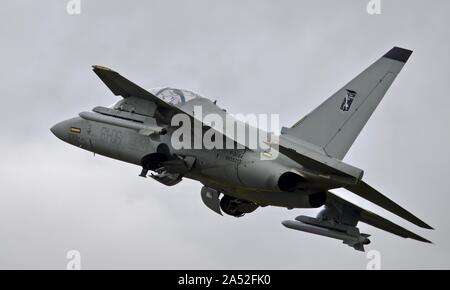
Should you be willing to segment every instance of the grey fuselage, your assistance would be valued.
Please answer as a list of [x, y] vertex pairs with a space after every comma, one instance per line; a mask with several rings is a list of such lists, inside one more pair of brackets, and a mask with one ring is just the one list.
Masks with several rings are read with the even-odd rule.
[[[291, 208], [303, 208], [316, 207], [311, 205], [309, 195], [322, 190], [315, 187], [310, 188], [306, 187], [296, 191], [281, 191], [278, 186], [278, 180], [282, 174], [290, 171], [299, 172], [303, 169], [299, 164], [280, 153], [275, 160], [260, 160], [261, 152], [247, 149], [188, 149], [176, 150], [171, 147], [171, 137], [173, 130], [169, 129], [167, 134], [162, 135], [148, 136], [140, 134], [135, 130], [114, 125], [84, 119], [80, 117], [76, 117], [57, 124], [50, 129], [58, 138], [74, 146], [108, 157], [140, 166], [144, 156], [155, 152], [158, 145], [163, 143], [169, 145], [172, 154], [195, 157], [195, 162], [191, 170], [182, 176], [199, 181], [204, 185], [230, 196], [252, 202], [262, 206], [270, 205]], [[73, 128], [79, 129], [74, 132]], [[208, 99], [204, 101], [210, 103]]]

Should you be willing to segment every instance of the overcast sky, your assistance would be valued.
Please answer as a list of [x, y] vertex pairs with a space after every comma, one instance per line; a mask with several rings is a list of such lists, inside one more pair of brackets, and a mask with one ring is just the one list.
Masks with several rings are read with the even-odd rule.
[[0, 3], [0, 79], [2, 97], [0, 150], [3, 154], [0, 164], [0, 268], [66, 268], [66, 252], [73, 249], [80, 251], [82, 268], [182, 269], [248, 269], [365, 269], [368, 260], [365, 253], [358, 252], [336, 240], [286, 229], [279, 222], [303, 214], [315, 214], [317, 210], [288, 210], [281, 208], [263, 208], [240, 219], [218, 216], [201, 203], [199, 183], [187, 179], [174, 187], [165, 187], [150, 179], [138, 178], [140, 168], [81, 150], [60, 141], [48, 130], [53, 124], [99, 105], [109, 105], [118, 100], [91, 71], [92, 63], [111, 67], [145, 87], [173, 86], [191, 89], [218, 101], [219, 105], [234, 113], [279, 113], [282, 126], [290, 126], [395, 45], [411, 49], [414, 53], [344, 160], [365, 170], [365, 181], [375, 187], [434, 227], [434, 231], [423, 230], [371, 204], [342, 191], [338, 193], [432, 240], [434, 245], [403, 239], [361, 223], [361, 231], [372, 234], [372, 243], [367, 249], [381, 252], [381, 267], [387, 269], [407, 268], [411, 269], [450, 268], [449, 183], [450, 169], [450, 97], [448, 93], [450, 55], [450, 1], [382, 0], [382, 15], [370, 15], [365, 11], [368, 0], [338, 1], [269, 1], [257, 0], [210, 1], [132, 1], [132, 5], [121, 1], [81, 0], [81, 15], [67, 15], [65, 0], [7, 0]]

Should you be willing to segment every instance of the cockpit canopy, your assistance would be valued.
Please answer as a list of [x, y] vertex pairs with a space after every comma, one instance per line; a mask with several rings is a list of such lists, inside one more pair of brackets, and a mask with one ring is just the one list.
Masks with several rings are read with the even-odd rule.
[[173, 105], [181, 105], [190, 100], [197, 98], [202, 98], [201, 96], [193, 92], [188, 90], [180, 89], [166, 87], [164, 88], [155, 88], [149, 89], [150, 92], [156, 96], [164, 101]]
[[[182, 105], [187, 102], [193, 99], [200, 98], [205, 98], [200, 96], [200, 95], [188, 90], [165, 87], [163, 88], [154, 88], [147, 90], [151, 93], [162, 100], [173, 105]], [[130, 97], [129, 98], [125, 98], [109, 106], [108, 108], [116, 109], [117, 110], [131, 112], [146, 115], [150, 114], [149, 112], [153, 111], [149, 102], [138, 98]]]

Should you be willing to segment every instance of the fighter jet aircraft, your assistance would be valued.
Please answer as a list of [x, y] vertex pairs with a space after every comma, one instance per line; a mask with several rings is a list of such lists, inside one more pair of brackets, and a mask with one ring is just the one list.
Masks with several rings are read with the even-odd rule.
[[[282, 224], [288, 228], [338, 239], [357, 250], [364, 251], [364, 245], [369, 244], [368, 234], [360, 233], [357, 223], [362, 222], [399, 236], [429, 243], [426, 239], [384, 218], [335, 195], [329, 190], [343, 188], [385, 209], [422, 228], [433, 228], [363, 181], [363, 170], [345, 163], [343, 159], [364, 126], [413, 52], [399, 47], [394, 47], [315, 109], [289, 128], [283, 127], [278, 137], [264, 142], [265, 146], [253, 147], [248, 145], [249, 138], [239, 139], [232, 131], [198, 116], [199, 108], [206, 114], [238, 122], [215, 102], [188, 90], [172, 88], [163, 88], [146, 90], [111, 69], [100, 66], [93, 66], [93, 70], [114, 95], [123, 97], [120, 101], [109, 107], [100, 106], [54, 125], [51, 130], [58, 138], [70, 144], [95, 153], [139, 166], [140, 177], [149, 177], [168, 186], [173, 186], [185, 178], [197, 180], [203, 184], [200, 195], [205, 205], [217, 213], [240, 217], [264, 206], [275, 206], [289, 208], [323, 208], [316, 217], [299, 216], [293, 220], [283, 221]], [[196, 144], [197, 139], [204, 140], [206, 134], [213, 143], [220, 140], [233, 147], [219, 148]], [[179, 131], [183, 126], [185, 135], [181, 138]], [[179, 147], [178, 141], [185, 145]]]

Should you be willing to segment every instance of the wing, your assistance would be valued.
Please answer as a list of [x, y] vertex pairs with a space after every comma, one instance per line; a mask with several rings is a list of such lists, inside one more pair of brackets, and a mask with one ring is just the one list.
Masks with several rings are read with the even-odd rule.
[[123, 98], [127, 98], [132, 96], [149, 101], [155, 103], [159, 107], [167, 109], [175, 109], [175, 107], [167, 103], [155, 96], [151, 93], [132, 82], [121, 75], [115, 71], [103, 66], [94, 65], [93, 70], [94, 72], [116, 96], [122, 96]]
[[420, 227], [430, 229], [434, 229], [411, 213], [400, 206], [393, 201], [382, 194], [361, 180], [358, 184], [350, 186], [345, 186], [346, 189], [367, 200], [391, 212]]
[[341, 204], [346, 206], [359, 213], [359, 221], [370, 225], [380, 229], [391, 233], [404, 238], [410, 238], [422, 242], [431, 243], [430, 241], [402, 227], [374, 213], [357, 206], [335, 195], [328, 191], [327, 198], [327, 204]]
[[171, 124], [171, 117], [176, 114], [184, 114], [188, 116], [193, 124], [200, 121], [200, 126], [202, 126], [204, 130], [213, 129], [218, 135], [223, 135], [232, 140], [237, 148], [248, 148], [245, 143], [235, 139], [234, 135], [228, 134], [222, 130], [218, 130], [210, 126], [212, 124], [204, 123], [202, 119], [194, 115], [192, 106], [197, 105], [202, 106], [206, 113], [216, 113], [218, 114], [225, 113], [209, 100], [202, 103], [195, 103], [181, 107], [174, 106], [159, 98], [121, 75], [117, 72], [104, 66], [94, 65], [93, 70], [96, 74], [116, 96], [121, 96], [124, 98], [129, 98], [133, 97], [150, 102], [155, 104], [157, 111], [154, 116], [166, 124]]
[[357, 226], [359, 221], [404, 238], [408, 238], [427, 243], [431, 243], [430, 241], [390, 221], [380, 216], [359, 207], [337, 196], [330, 192], [327, 192], [327, 198], [324, 209], [318, 214], [316, 218], [305, 216], [299, 216], [293, 220], [288, 220], [281, 222], [285, 227], [296, 230], [323, 236], [339, 240], [359, 251], [364, 251], [364, 246], [370, 243], [369, 239], [370, 235], [365, 233], [361, 233]]

